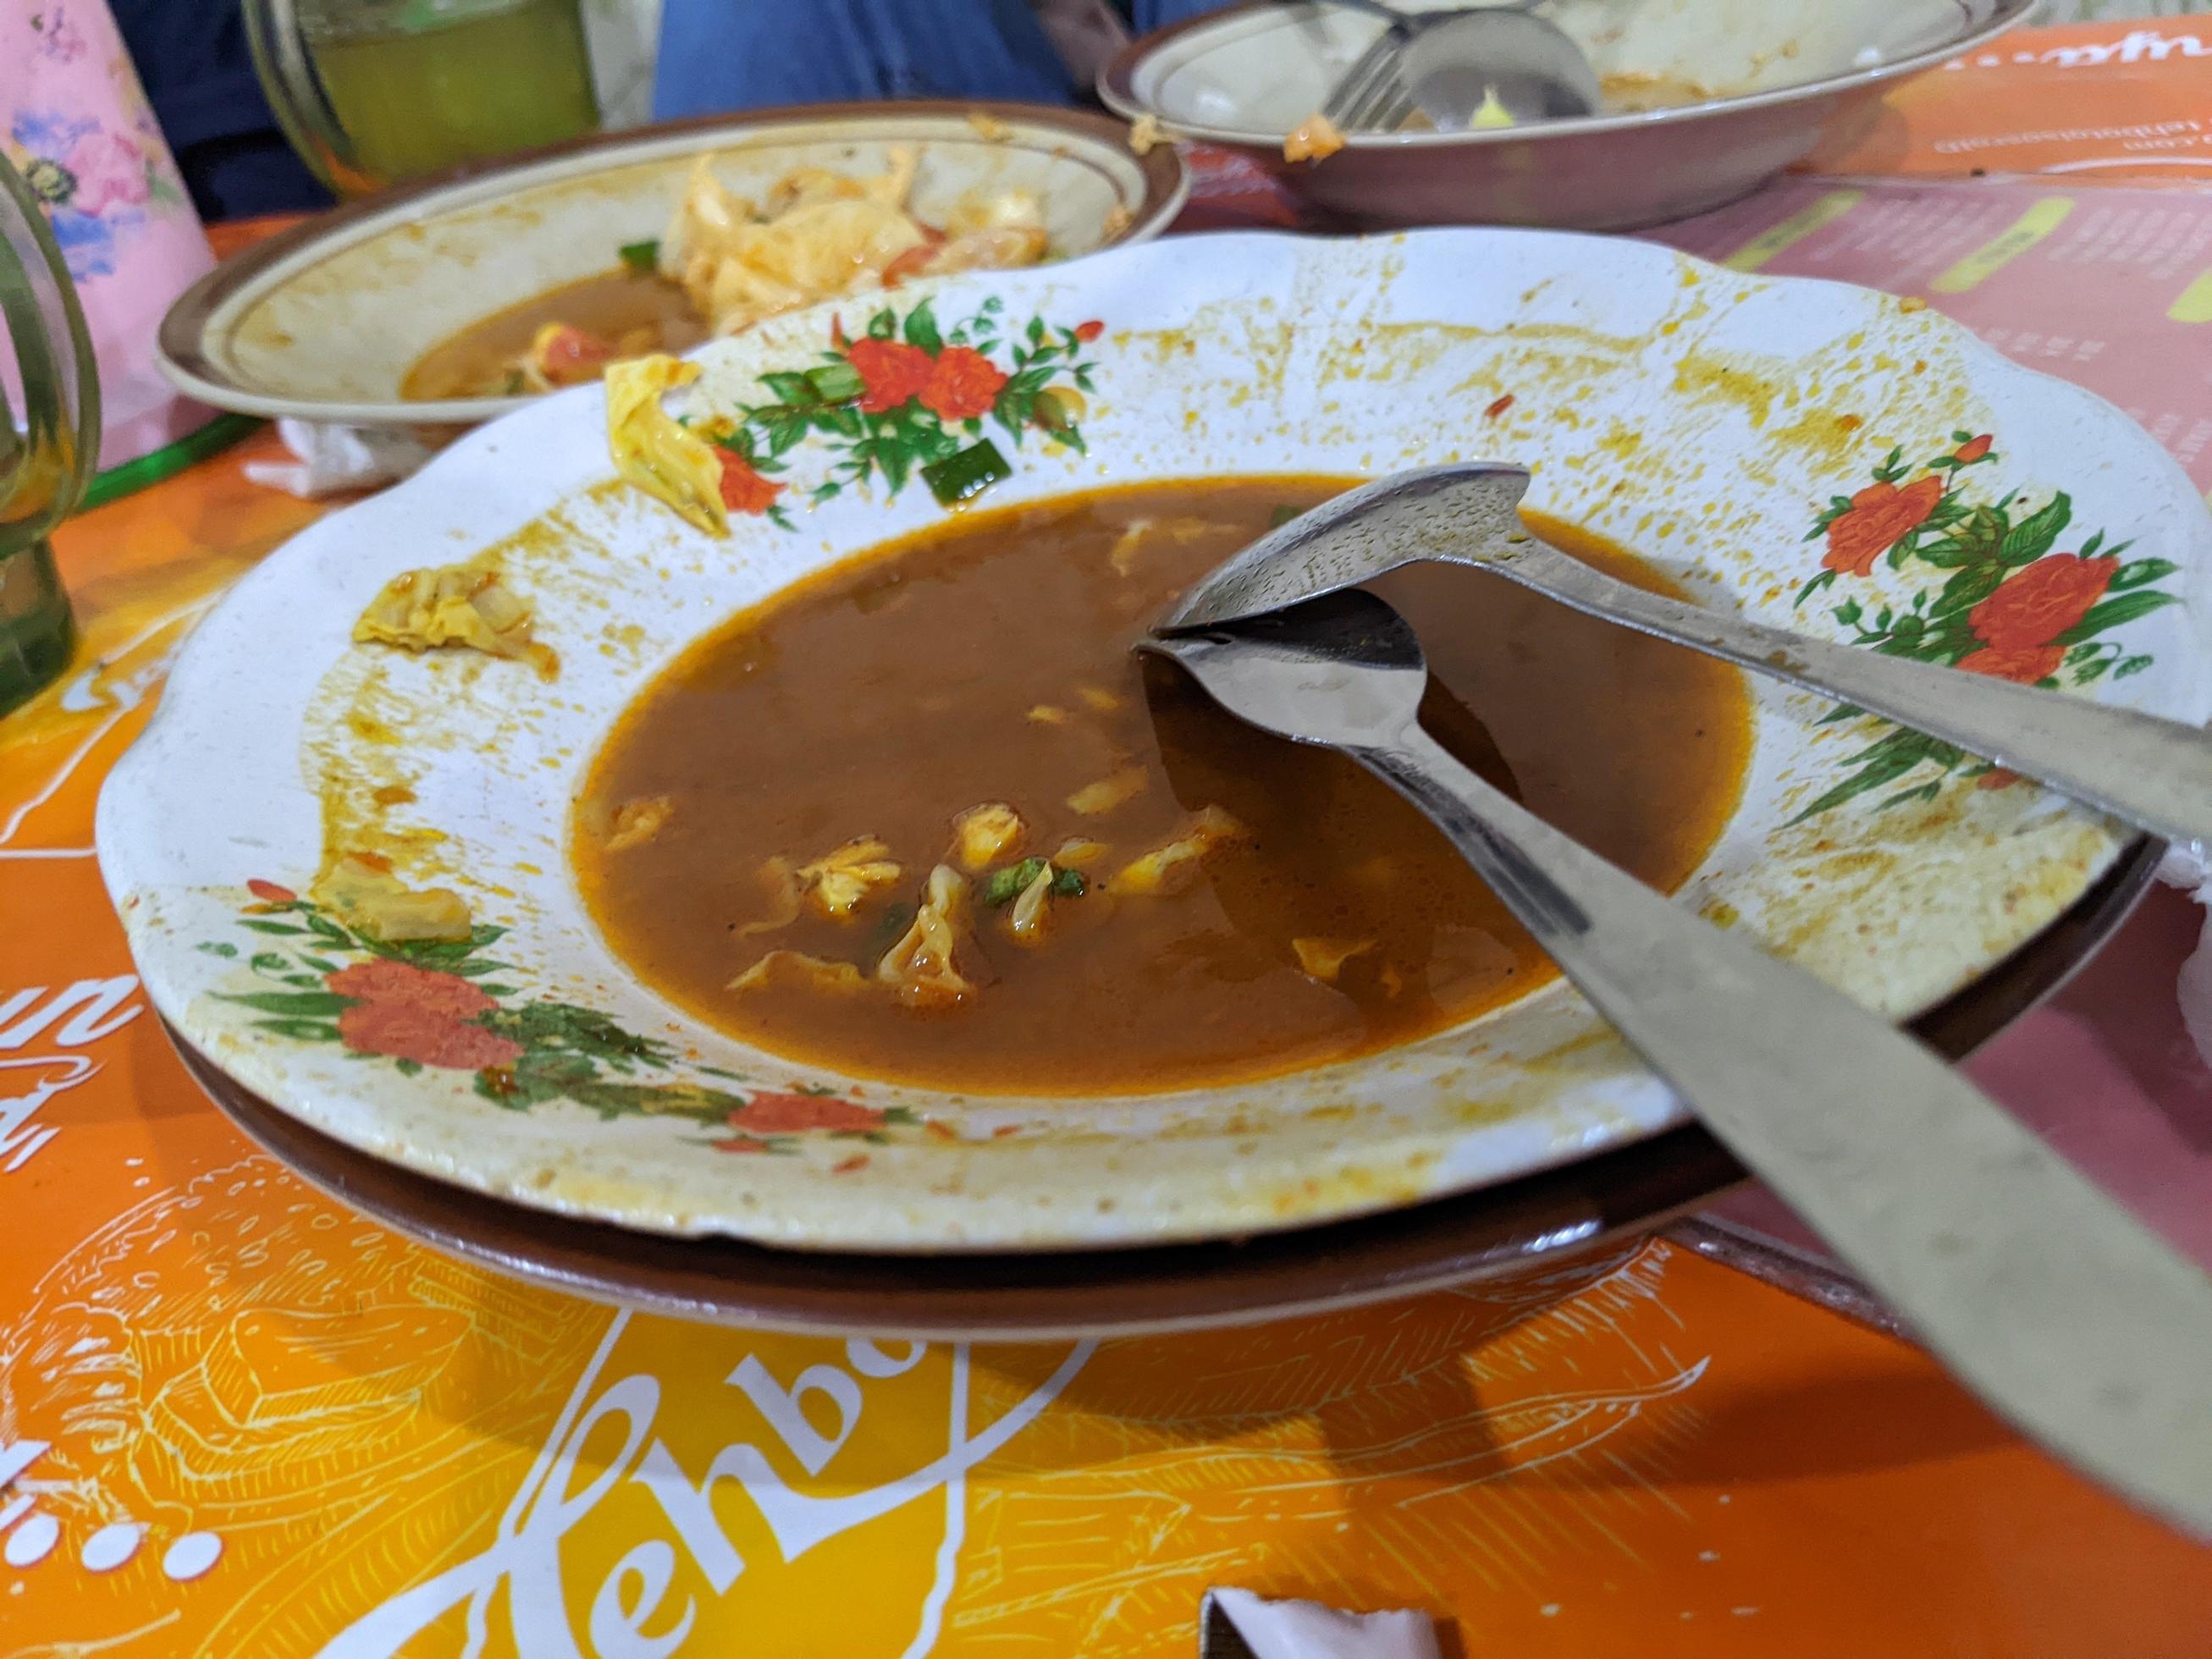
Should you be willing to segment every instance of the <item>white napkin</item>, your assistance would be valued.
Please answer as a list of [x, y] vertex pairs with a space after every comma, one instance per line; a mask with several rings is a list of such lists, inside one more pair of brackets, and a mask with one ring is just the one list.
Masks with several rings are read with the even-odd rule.
[[250, 481], [309, 500], [337, 493], [376, 488], [404, 478], [423, 465], [436, 450], [404, 430], [367, 428], [285, 419], [277, 422], [278, 437], [296, 459], [296, 463], [248, 461], [243, 469]]
[[2207, 919], [2197, 949], [2179, 969], [2176, 993], [2185, 1027], [2207, 1065], [2212, 1065], [2212, 863], [2203, 842], [2170, 845], [2157, 873], [2167, 884], [2189, 890], [2197, 902], [2208, 908]]
[[1217, 1605], [1258, 1659], [1440, 1659], [1432, 1620], [1419, 1611], [1400, 1610], [1355, 1614], [1304, 1601], [1267, 1601], [1249, 1591], [1224, 1588], [1208, 1591], [1201, 1618]]

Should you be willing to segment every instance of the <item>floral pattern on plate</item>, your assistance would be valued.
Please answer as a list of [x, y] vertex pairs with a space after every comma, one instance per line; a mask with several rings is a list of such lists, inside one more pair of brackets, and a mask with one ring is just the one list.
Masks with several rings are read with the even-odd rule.
[[507, 930], [478, 925], [465, 940], [388, 943], [344, 925], [285, 885], [255, 878], [238, 922], [260, 948], [220, 940], [200, 943], [201, 952], [241, 963], [260, 982], [252, 989], [218, 993], [221, 1000], [253, 1011], [252, 1027], [292, 1041], [339, 1044], [351, 1058], [390, 1060], [398, 1074], [414, 1077], [430, 1068], [472, 1073], [477, 1095], [518, 1111], [555, 1099], [567, 1099], [607, 1119], [639, 1115], [690, 1119], [734, 1133], [707, 1143], [725, 1152], [793, 1152], [805, 1133], [872, 1141], [918, 1121], [910, 1110], [868, 1107], [825, 1092], [751, 1091], [740, 1075], [707, 1066], [695, 1068], [744, 1091], [702, 1083], [651, 1080], [678, 1061], [672, 1045], [633, 1034], [602, 1013], [499, 982], [514, 967], [486, 954]]
[[[2098, 636], [2179, 600], [2156, 586], [2179, 568], [2160, 557], [2123, 561], [2129, 542], [2106, 543], [2103, 531], [2092, 532], [2071, 552], [2052, 550], [2072, 521], [2072, 499], [2056, 490], [2039, 506], [2018, 489], [1990, 501], [1976, 501], [1961, 482], [1972, 470], [1996, 462], [1991, 434], [1954, 431], [1950, 447], [1915, 469], [1893, 448], [1856, 494], [1832, 497], [1805, 539], [1826, 542], [1821, 570], [1798, 592], [1797, 605], [1843, 580], [1868, 577], [1884, 558], [1891, 569], [1924, 568], [1929, 577], [1904, 605], [1848, 598], [1832, 612], [1856, 643], [1877, 652], [2051, 689], [2086, 687], [2107, 675], [2124, 679], [2153, 666], [2154, 656]], [[1923, 733], [1873, 720], [1884, 733], [1840, 763], [1849, 775], [1798, 813], [1799, 822], [1935, 767], [1936, 772], [1887, 796], [1881, 808], [1936, 798], [1948, 778], [1960, 769], [1981, 787], [2006, 787], [2015, 776]], [[1840, 704], [1826, 717], [1826, 723], [1864, 718], [1863, 710]]]
[[781, 501], [791, 453], [810, 434], [819, 437], [832, 460], [828, 475], [808, 492], [814, 503], [833, 500], [850, 488], [878, 480], [894, 498], [916, 473], [947, 506], [975, 494], [1010, 473], [1006, 458], [986, 432], [986, 419], [1017, 447], [1029, 432], [1084, 453], [1079, 422], [1097, 366], [1082, 354], [1104, 331], [1101, 320], [1054, 326], [1035, 316], [1019, 328], [1008, 322], [1004, 301], [994, 295], [951, 328], [942, 327], [927, 298], [903, 313], [888, 307], [873, 313], [857, 337], [847, 335], [841, 316], [831, 317], [829, 344], [813, 367], [764, 372], [757, 379], [772, 400], [741, 407], [711, 434], [723, 453], [722, 497], [728, 510], [768, 516], [787, 529], [793, 526]]

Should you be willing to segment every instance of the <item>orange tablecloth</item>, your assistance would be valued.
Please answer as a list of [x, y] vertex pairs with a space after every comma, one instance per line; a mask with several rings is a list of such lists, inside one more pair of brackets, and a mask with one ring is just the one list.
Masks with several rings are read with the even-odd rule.
[[[2212, 1622], [2212, 1558], [2121, 1510], [2019, 1443], [1911, 1349], [1662, 1243], [1513, 1282], [1255, 1331], [1037, 1349], [933, 1348], [894, 1377], [908, 1352], [685, 1327], [523, 1289], [418, 1249], [319, 1196], [242, 1141], [184, 1077], [142, 1003], [88, 849], [98, 780], [145, 717], [168, 651], [216, 589], [315, 510], [244, 483], [237, 452], [69, 526], [61, 553], [88, 629], [82, 668], [0, 736], [0, 1652], [250, 1655], [459, 1653], [479, 1620], [495, 1653], [1146, 1654], [1190, 1651], [1199, 1594], [1222, 1581], [1364, 1606], [1415, 1604], [1453, 1621], [1469, 1655], [2199, 1655]], [[797, 1389], [817, 1434], [850, 1437], [812, 1474], [774, 1391]], [[708, 1479], [742, 1445], [759, 1448], [788, 1492]], [[975, 1441], [1015, 1411], [1036, 1417], [967, 1468]], [[629, 1617], [676, 1646], [617, 1639]]]
[[1912, 1349], [1661, 1242], [1468, 1291], [1243, 1332], [1034, 1348], [868, 1346], [685, 1327], [525, 1289], [417, 1248], [313, 1193], [243, 1141], [184, 1077], [144, 1006], [90, 854], [98, 781], [145, 719], [176, 642], [222, 586], [319, 511], [245, 483], [240, 460], [275, 447], [267, 435], [154, 489], [85, 515], [59, 538], [87, 641], [71, 677], [0, 730], [0, 1655], [769, 1654], [1109, 1656], [1191, 1652], [1199, 1595], [1210, 1583], [1436, 1613], [1468, 1656], [1968, 1656], [2191, 1659], [2212, 1651], [2212, 1555], [2122, 1510], [2019, 1443]]

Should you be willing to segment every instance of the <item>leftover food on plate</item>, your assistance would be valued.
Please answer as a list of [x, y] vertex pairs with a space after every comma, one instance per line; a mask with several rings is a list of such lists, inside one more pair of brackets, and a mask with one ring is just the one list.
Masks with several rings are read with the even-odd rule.
[[698, 364], [657, 354], [611, 365], [605, 373], [605, 417], [610, 457], [619, 477], [672, 507], [687, 521], [714, 535], [727, 533], [726, 471], [737, 455], [708, 441], [705, 428], [695, 430], [668, 412], [660, 401], [664, 393], [696, 382], [701, 372]]
[[341, 922], [380, 944], [392, 945], [426, 944], [458, 945], [473, 938], [472, 919], [466, 902], [457, 892], [443, 887], [411, 888], [393, 872], [388, 858], [367, 851], [339, 851], [330, 854], [313, 886], [313, 899]]
[[[1680, 76], [1647, 71], [1622, 71], [1605, 75], [1601, 81], [1603, 100], [1598, 115], [1642, 113], [1707, 101], [1723, 95]], [[1343, 131], [1324, 113], [1316, 112], [1291, 131], [1284, 140], [1282, 153], [1285, 162], [1322, 160], [1343, 149], [1346, 142]], [[1468, 131], [1510, 129], [1521, 125], [1491, 86], [1486, 85], [1482, 100], [1467, 122]], [[1437, 131], [1436, 122], [1424, 111], [1414, 107], [1393, 127], [1358, 129], [1369, 132], [1424, 132]]]
[[[1516, 998], [1554, 976], [1536, 945], [1419, 813], [1340, 756], [1264, 737], [1223, 714], [1169, 665], [1133, 657], [1130, 646], [1174, 593], [1272, 524], [1346, 487], [1347, 480], [1301, 477], [1215, 478], [1121, 488], [960, 516], [807, 579], [702, 638], [641, 694], [593, 762], [574, 811], [572, 850], [586, 902], [614, 950], [652, 987], [709, 1024], [805, 1066], [964, 1091], [1102, 1093], [1175, 1088], [1304, 1068], [1412, 1040]], [[1736, 672], [1473, 574], [1427, 568], [1376, 584], [1421, 629], [1436, 676], [1423, 718], [1441, 742], [1565, 830], [1662, 890], [1687, 878], [1733, 811], [1749, 745], [1749, 704]], [[1665, 582], [1625, 552], [1549, 522], [1547, 537], [1646, 586]]]
[[915, 276], [1036, 264], [1048, 251], [1042, 204], [1032, 191], [1006, 188], [960, 204], [939, 224], [922, 221], [909, 207], [919, 158], [914, 149], [894, 148], [883, 173], [856, 178], [813, 166], [787, 173], [758, 204], [730, 191], [715, 176], [708, 156], [698, 159], [664, 236], [621, 247], [617, 267], [555, 289], [472, 324], [425, 352], [404, 378], [403, 396], [412, 400], [499, 397], [546, 391], [599, 378], [611, 364], [653, 352], [677, 352], [816, 301], [878, 291]]
[[1320, 161], [1345, 149], [1346, 140], [1341, 130], [1325, 114], [1316, 112], [1285, 137], [1282, 149], [1284, 161], [1291, 163], [1308, 161]]
[[463, 563], [404, 571], [385, 586], [356, 621], [352, 633], [356, 642], [385, 644], [417, 652], [450, 647], [465, 648], [531, 664], [549, 679], [557, 672], [557, 654], [533, 638], [534, 614], [532, 606], [507, 586], [497, 558], [481, 556]]
[[429, 349], [409, 368], [402, 382], [402, 396], [411, 402], [507, 396], [551, 390], [598, 378], [610, 362], [652, 351], [683, 352], [710, 338], [708, 325], [694, 313], [682, 289], [660, 276], [651, 256], [640, 269], [625, 264], [555, 288], [471, 324]]

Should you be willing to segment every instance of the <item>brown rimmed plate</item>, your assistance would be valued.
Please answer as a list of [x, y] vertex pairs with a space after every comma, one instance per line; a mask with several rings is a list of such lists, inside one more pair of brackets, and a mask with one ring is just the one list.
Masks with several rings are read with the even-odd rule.
[[712, 155], [719, 177], [741, 193], [758, 194], [793, 167], [811, 165], [857, 176], [881, 171], [893, 146], [920, 151], [912, 206], [927, 221], [1000, 185], [1034, 189], [1042, 203], [1054, 261], [1158, 236], [1181, 210], [1189, 190], [1184, 167], [1170, 144], [1136, 155], [1121, 122], [1091, 112], [1015, 103], [919, 101], [771, 108], [597, 135], [457, 170], [362, 199], [262, 242], [226, 261], [175, 301], [160, 327], [157, 356], [164, 373], [185, 393], [216, 406], [260, 416], [382, 426], [472, 425], [521, 407], [532, 396], [412, 401], [400, 396], [405, 374], [432, 346], [501, 309], [616, 266], [620, 247], [661, 236], [696, 158]]
[[1654, 108], [1614, 107], [1587, 118], [1470, 131], [1350, 131], [1345, 147], [1315, 161], [1284, 162], [1284, 137], [1323, 106], [1334, 88], [1382, 33], [1378, 19], [1327, 0], [1245, 0], [1174, 24], [1135, 40], [1098, 75], [1098, 93], [1108, 106], [1133, 119], [1151, 115], [1170, 133], [1235, 149], [1274, 173], [1307, 204], [1345, 224], [1372, 228], [1448, 223], [1513, 224], [1613, 231], [1688, 216], [1740, 197], [1808, 154], [1826, 130], [1870, 118], [1879, 98], [1897, 82], [1984, 47], [2028, 16], [2033, 0], [1766, 0], [1758, 6], [1682, 5], [1652, 0], [1547, 5], [1542, 10], [1581, 45], [1614, 100], [1628, 105], [1663, 89]]
[[[1690, 1127], [1481, 1191], [1357, 1219], [1244, 1240], [1144, 1249], [935, 1257], [785, 1251], [720, 1238], [680, 1239], [561, 1218], [441, 1182], [351, 1149], [263, 1101], [169, 1030], [188, 1071], [242, 1132], [312, 1185], [410, 1237], [459, 1258], [536, 1285], [664, 1315], [742, 1327], [812, 1333], [1006, 1340], [1130, 1334], [1271, 1320], [1382, 1301], [1500, 1274], [1653, 1229], [1745, 1179], [1744, 1170], [1702, 1127]], [[2140, 839], [2062, 917], [1980, 978], [1912, 1022], [1912, 1030], [1948, 1058], [1960, 1060], [2052, 993], [2118, 929], [2150, 883], [2164, 847]]]

